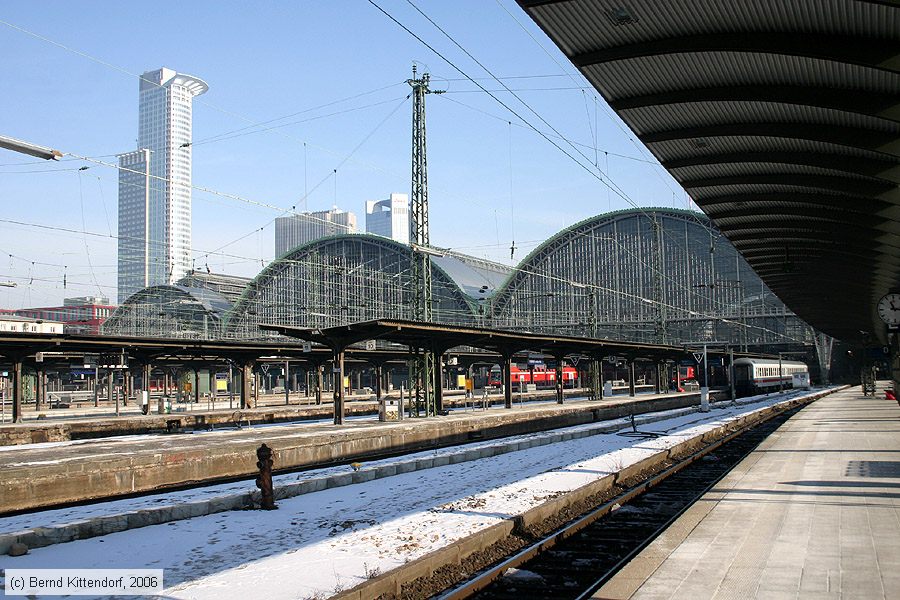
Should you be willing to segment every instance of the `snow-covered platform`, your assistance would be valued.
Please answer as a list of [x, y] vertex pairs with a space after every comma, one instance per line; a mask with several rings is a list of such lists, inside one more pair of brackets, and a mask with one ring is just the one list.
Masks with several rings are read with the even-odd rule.
[[900, 598], [900, 451], [900, 408], [880, 391], [877, 398], [863, 396], [858, 386], [823, 398], [795, 415], [599, 591], [594, 597], [611, 599], [726, 598]]
[[275, 468], [304, 468], [462, 443], [588, 423], [635, 414], [686, 407], [698, 403], [698, 393], [670, 394], [610, 398], [602, 401], [574, 401], [562, 405], [542, 403], [517, 405], [511, 410], [497, 408], [481, 411], [455, 411], [448, 416], [388, 423], [360, 419], [339, 427], [326, 423], [259, 426], [239, 430], [167, 435], [150, 435], [0, 447], [0, 513], [158, 489], [218, 478], [248, 476], [256, 472], [256, 450], [263, 441], [275, 450]]
[[[259, 424], [280, 423], [303, 420], [332, 418], [333, 410], [331, 403], [317, 405], [311, 402], [301, 405], [274, 405], [270, 403], [255, 408], [241, 409], [230, 407], [228, 400], [218, 400], [213, 404], [207, 402], [175, 404], [170, 413], [157, 413], [155, 398], [152, 413], [144, 416], [134, 402], [122, 407], [120, 416], [115, 416], [114, 408], [106, 405], [95, 408], [93, 406], [68, 410], [44, 410], [45, 419], [30, 418], [36, 413], [27, 413], [24, 423], [0, 423], [0, 446], [53, 442], [116, 436], [166, 432], [173, 427], [180, 429], [236, 426], [236, 424]], [[367, 399], [348, 402], [345, 409], [348, 416], [377, 414], [378, 403]]]

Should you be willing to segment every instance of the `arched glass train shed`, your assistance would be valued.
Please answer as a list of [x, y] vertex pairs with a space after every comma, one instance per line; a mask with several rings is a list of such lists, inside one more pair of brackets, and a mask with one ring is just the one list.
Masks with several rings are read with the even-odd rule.
[[146, 287], [133, 294], [102, 324], [103, 334], [148, 337], [163, 337], [201, 339], [216, 339], [221, 337], [221, 326], [224, 316], [232, 306], [231, 302], [219, 292], [211, 289], [174, 284]]
[[[260, 331], [259, 324], [273, 324], [298, 327], [325, 328], [342, 324], [383, 318], [410, 319], [412, 314], [413, 288], [410, 247], [380, 236], [357, 234], [345, 234], [320, 239], [294, 249], [271, 263], [249, 284], [228, 315], [224, 331], [226, 336], [247, 339], [270, 337], [275, 333]], [[476, 324], [476, 303], [472, 295], [490, 295], [511, 270], [501, 265], [452, 253], [432, 257], [433, 320], [440, 323], [466, 325]]]
[[657, 208], [625, 210], [589, 218], [558, 233], [528, 255], [490, 301], [484, 324], [505, 328], [643, 342], [676, 343], [699, 341], [728, 340], [746, 345], [778, 343], [812, 343], [812, 329], [788, 311], [705, 216], [691, 211]]
[[[458, 253], [440, 250], [431, 256], [435, 323], [473, 325], [553, 334], [587, 336], [638, 342], [675, 344], [719, 340], [750, 346], [812, 343], [813, 331], [774, 296], [703, 214], [676, 209], [638, 209], [605, 214], [582, 221], [550, 238], [514, 268]], [[270, 338], [276, 334], [259, 330], [261, 324], [316, 328], [377, 319], [409, 319], [414, 298], [410, 248], [386, 238], [364, 234], [345, 234], [320, 239], [296, 248], [271, 263], [253, 280], [195, 272], [173, 285], [148, 287], [129, 298], [104, 325], [103, 332], [118, 335], [205, 337], [249, 340]]]

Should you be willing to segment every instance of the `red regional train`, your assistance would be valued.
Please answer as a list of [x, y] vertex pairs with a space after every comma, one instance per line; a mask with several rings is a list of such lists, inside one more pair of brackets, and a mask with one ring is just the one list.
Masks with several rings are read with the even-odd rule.
[[[530, 369], [523, 369], [514, 363], [511, 367], [511, 380], [514, 387], [519, 383], [534, 384], [539, 388], [555, 387], [556, 381], [556, 368], [549, 368], [545, 365], [535, 365]], [[577, 377], [577, 370], [570, 366], [563, 366], [563, 386], [573, 387]], [[494, 366], [490, 372], [488, 385], [494, 387], [500, 387], [502, 383], [501, 378], [501, 371], [499, 366]]]
[[677, 378], [674, 374], [672, 377], [671, 383], [673, 387], [678, 383], [697, 380], [697, 374], [696, 367], [692, 366], [678, 365], [677, 367], [678, 371]]

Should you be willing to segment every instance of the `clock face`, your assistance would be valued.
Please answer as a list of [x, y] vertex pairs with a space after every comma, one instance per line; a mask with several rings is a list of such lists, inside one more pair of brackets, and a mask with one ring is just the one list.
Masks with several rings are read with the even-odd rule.
[[877, 306], [879, 316], [887, 325], [900, 325], [900, 293], [890, 293], [881, 298]]

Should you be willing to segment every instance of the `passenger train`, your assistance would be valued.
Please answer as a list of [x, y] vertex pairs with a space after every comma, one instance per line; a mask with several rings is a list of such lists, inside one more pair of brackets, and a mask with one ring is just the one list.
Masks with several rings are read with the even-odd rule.
[[779, 373], [779, 360], [773, 359], [740, 358], [734, 361], [735, 390], [738, 396], [745, 396], [791, 388], [809, 388], [810, 384], [808, 368], [805, 363], [794, 361], [780, 361], [781, 373]]
[[[510, 371], [513, 390], [519, 384], [535, 384], [537, 388], [544, 388], [555, 387], [556, 381], [556, 368], [549, 368], [543, 364], [535, 365], [530, 369], [522, 368], [512, 363]], [[577, 370], [570, 366], [563, 366], [563, 387], [574, 387], [577, 376]], [[502, 383], [501, 371], [499, 366], [495, 366], [491, 369], [488, 384], [492, 387], [500, 387]]]

